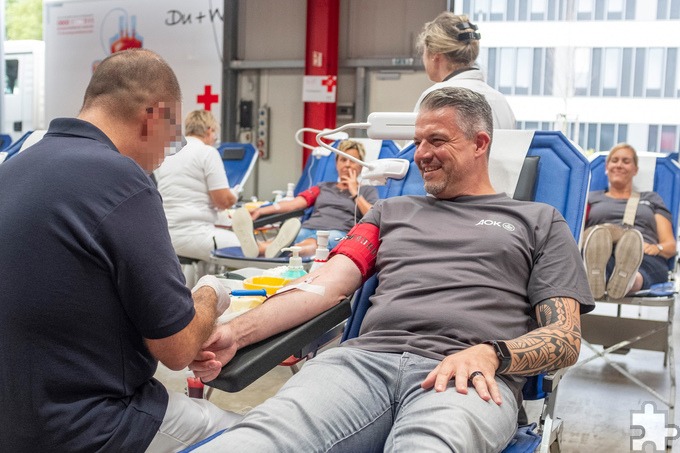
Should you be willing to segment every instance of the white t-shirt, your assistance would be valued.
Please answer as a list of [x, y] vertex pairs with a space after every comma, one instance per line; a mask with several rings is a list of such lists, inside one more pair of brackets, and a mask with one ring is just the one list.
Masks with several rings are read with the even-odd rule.
[[217, 211], [210, 198], [209, 191], [230, 188], [223, 163], [217, 150], [213, 147], [205, 144], [198, 138], [189, 136], [187, 140], [187, 145], [174, 155], [167, 157], [161, 166], [155, 172], [159, 190], [163, 198], [163, 205], [171, 233], [180, 231], [184, 229], [193, 229], [203, 224], [212, 228], [217, 218]]
[[516, 129], [516, 120], [513, 112], [504, 95], [487, 84], [484, 79], [483, 73], [478, 69], [472, 69], [460, 73], [442, 82], [436, 83], [424, 91], [421, 95], [416, 104], [415, 111], [419, 111], [420, 104], [427, 94], [437, 89], [445, 87], [456, 87], [467, 88], [478, 93], [483, 95], [491, 107], [493, 116], [493, 125], [494, 129]]

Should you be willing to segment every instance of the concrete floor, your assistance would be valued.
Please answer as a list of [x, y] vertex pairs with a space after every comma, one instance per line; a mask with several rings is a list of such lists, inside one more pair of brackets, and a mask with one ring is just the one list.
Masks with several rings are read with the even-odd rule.
[[[677, 416], [675, 421], [666, 419], [667, 407], [650, 394], [632, 383], [599, 358], [584, 365], [568, 371], [560, 383], [555, 414], [564, 421], [561, 449], [564, 453], [598, 452], [663, 451], [664, 425], [671, 425], [670, 435], [680, 434], [672, 425], [680, 422]], [[292, 374], [288, 367], [277, 367], [241, 392], [230, 394], [216, 390], [209, 399], [222, 408], [242, 413], [273, 395]], [[663, 353], [659, 352], [633, 349], [627, 355], [613, 355], [612, 360], [667, 397], [670, 389], [669, 369], [663, 366]], [[185, 372], [173, 372], [161, 365], [156, 376], [171, 390], [184, 391], [186, 381]], [[633, 440], [632, 436], [640, 434], [642, 430], [631, 428], [632, 423], [644, 426], [646, 430], [646, 440], [660, 442], [656, 450], [649, 444], [643, 447], [643, 440]], [[666, 314], [659, 314], [659, 309], [649, 311], [633, 308], [630, 315], [657, 318]], [[535, 402], [525, 402], [530, 420], [537, 419], [541, 406]], [[594, 354], [583, 346], [581, 354], [581, 360]], [[680, 440], [674, 442], [675, 451], [680, 451]], [[678, 346], [678, 335], [677, 330], [674, 334], [674, 345]], [[634, 415], [636, 411], [646, 410], [646, 415]], [[651, 401], [655, 406], [656, 412], [652, 411]]]

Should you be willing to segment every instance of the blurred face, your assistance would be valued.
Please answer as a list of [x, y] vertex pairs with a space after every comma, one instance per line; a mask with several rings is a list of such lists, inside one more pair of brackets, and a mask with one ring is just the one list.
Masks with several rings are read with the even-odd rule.
[[438, 82], [435, 69], [435, 63], [433, 57], [425, 47], [424, 53], [423, 51], [422, 61], [425, 68], [426, 73], [429, 79], [434, 82]]
[[208, 127], [206, 138], [203, 140], [205, 144], [212, 146], [216, 144], [217, 142], [217, 138], [218, 132], [217, 128], [210, 127], [209, 129]]
[[414, 159], [421, 173], [426, 191], [439, 198], [451, 198], [468, 193], [469, 188], [473, 186], [476, 173], [475, 159], [479, 157], [481, 151], [476, 140], [470, 140], [466, 138], [463, 132], [457, 125], [457, 111], [451, 107], [435, 110], [426, 110], [419, 113], [416, 120], [414, 141], [416, 148]]
[[[336, 167], [339, 177], [348, 176], [355, 178], [361, 173], [362, 166], [341, 155], [337, 155], [336, 163]], [[361, 159], [358, 151], [352, 148], [345, 151], [345, 153], [350, 155], [358, 159]]]
[[610, 183], [627, 185], [628, 184], [632, 184], [632, 179], [637, 174], [638, 169], [635, 163], [633, 151], [629, 148], [621, 148], [610, 154], [608, 162], [606, 164], [606, 171]]
[[181, 141], [181, 124], [178, 120], [181, 116], [181, 107], [179, 103], [159, 102], [157, 105], [147, 108], [144, 126], [142, 130], [142, 145], [140, 151], [135, 159], [142, 168], [147, 172], [151, 172], [161, 165], [165, 157], [166, 148], [171, 147], [173, 142]]

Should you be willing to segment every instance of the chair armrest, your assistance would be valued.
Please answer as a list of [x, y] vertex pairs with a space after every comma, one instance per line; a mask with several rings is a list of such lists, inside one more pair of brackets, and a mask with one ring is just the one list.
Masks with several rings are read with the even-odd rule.
[[566, 367], [546, 373], [543, 377], [543, 390], [550, 393], [554, 391], [557, 387], [560, 381], [566, 372], [570, 368]]
[[272, 369], [296, 351], [303, 349], [306, 345], [336, 326], [349, 317], [351, 312], [350, 299], [346, 299], [338, 304], [305, 323], [289, 330], [275, 335], [260, 342], [250, 345], [239, 350], [232, 360], [224, 366], [216, 379], [205, 384], [227, 392], [238, 392]]
[[298, 210], [282, 213], [278, 213], [260, 217], [253, 221], [253, 227], [257, 229], [267, 225], [281, 222], [286, 220], [289, 218], [300, 217], [304, 215], [305, 209]]

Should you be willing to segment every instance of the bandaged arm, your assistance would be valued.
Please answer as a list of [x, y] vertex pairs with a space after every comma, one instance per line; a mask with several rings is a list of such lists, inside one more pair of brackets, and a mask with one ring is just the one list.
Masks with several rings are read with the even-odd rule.
[[361, 273], [355, 264], [347, 256], [339, 255], [331, 259], [317, 270], [297, 280], [291, 284], [306, 282], [310, 285], [322, 287], [322, 291], [308, 291], [297, 289], [279, 294], [269, 298], [265, 303], [218, 328], [230, 329], [238, 349], [294, 327], [300, 325], [339, 303], [358, 288], [362, 281]]

